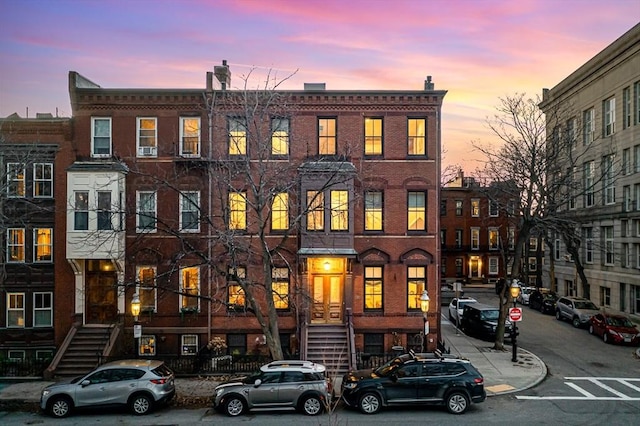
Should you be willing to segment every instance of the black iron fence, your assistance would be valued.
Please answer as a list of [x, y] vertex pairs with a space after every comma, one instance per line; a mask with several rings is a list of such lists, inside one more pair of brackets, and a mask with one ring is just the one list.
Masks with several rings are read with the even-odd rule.
[[51, 361], [50, 359], [36, 359], [26, 358], [24, 359], [0, 359], [0, 377], [42, 377], [45, 369], [47, 368]]

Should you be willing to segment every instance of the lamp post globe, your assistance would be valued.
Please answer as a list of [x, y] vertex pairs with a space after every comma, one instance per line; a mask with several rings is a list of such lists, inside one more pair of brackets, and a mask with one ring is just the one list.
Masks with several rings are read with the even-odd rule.
[[131, 312], [134, 317], [135, 321], [137, 321], [140, 313], [141, 307], [141, 302], [138, 293], [135, 293], [132, 298], [131, 303]]
[[[517, 330], [516, 321], [511, 321], [511, 329], [512, 351], [512, 362], [517, 362]], [[513, 298], [513, 307], [515, 308], [517, 304], [517, 298], [519, 295], [521, 290], [518, 280], [514, 279], [511, 284], [509, 289], [511, 297]]]
[[430, 304], [430, 299], [427, 291], [425, 287], [420, 297], [420, 308], [423, 314], [423, 345], [422, 349], [424, 353], [427, 351], [427, 346], [428, 342], [427, 342], [429, 330], [428, 316], [428, 312]]

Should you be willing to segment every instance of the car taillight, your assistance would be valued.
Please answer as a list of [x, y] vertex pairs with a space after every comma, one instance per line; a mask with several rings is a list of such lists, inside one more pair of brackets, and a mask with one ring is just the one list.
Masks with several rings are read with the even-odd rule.
[[478, 384], [483, 384], [484, 380], [483, 378], [474, 378], [474, 383], [480, 385]]
[[159, 385], [167, 383], [168, 379], [166, 378], [161, 378], [159, 379], [151, 379], [150, 381], [155, 384], [159, 384]]

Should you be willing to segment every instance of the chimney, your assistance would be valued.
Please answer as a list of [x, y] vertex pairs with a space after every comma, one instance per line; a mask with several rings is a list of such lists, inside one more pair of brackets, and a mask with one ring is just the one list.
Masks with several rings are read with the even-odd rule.
[[427, 77], [424, 84], [424, 90], [427, 91], [433, 91], [434, 89], [434, 83], [432, 83], [432, 76], [427, 76]]
[[221, 66], [214, 66], [214, 73], [221, 85], [221, 90], [223, 91], [227, 89], [230, 84], [231, 73], [230, 72], [229, 67], [226, 60], [223, 60]]
[[206, 91], [208, 92], [212, 92], [213, 90], [213, 72], [209, 71], [206, 74]]

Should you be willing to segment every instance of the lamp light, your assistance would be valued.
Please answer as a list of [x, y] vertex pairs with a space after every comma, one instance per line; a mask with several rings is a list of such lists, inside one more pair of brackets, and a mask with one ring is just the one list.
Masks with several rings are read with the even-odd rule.
[[324, 270], [326, 271], [330, 270], [331, 266], [331, 263], [329, 261], [325, 261], [324, 264]]
[[141, 302], [138, 293], [135, 293], [132, 298], [131, 303], [131, 312], [135, 319], [136, 322], [140, 313], [141, 307]]
[[429, 309], [430, 303], [430, 298], [429, 298], [427, 290], [425, 289], [420, 297], [420, 308], [423, 313], [427, 313]]
[[521, 291], [520, 285], [519, 285], [518, 281], [514, 279], [509, 289], [511, 297], [514, 299], [517, 299]]

